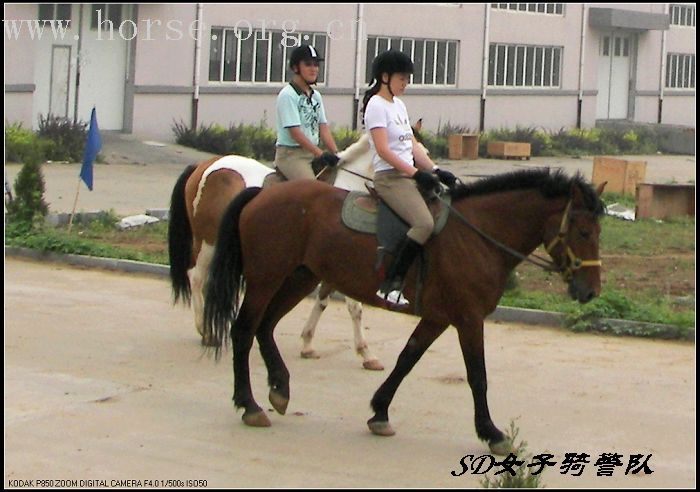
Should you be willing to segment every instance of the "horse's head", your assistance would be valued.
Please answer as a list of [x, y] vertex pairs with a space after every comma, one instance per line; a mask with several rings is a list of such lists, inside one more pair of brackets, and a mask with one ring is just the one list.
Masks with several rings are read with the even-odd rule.
[[568, 283], [568, 291], [571, 298], [585, 304], [601, 293], [601, 262], [599, 258], [600, 216], [603, 212], [603, 205], [599, 198], [606, 183], [601, 184], [594, 192], [590, 187], [585, 188], [578, 182], [573, 182], [571, 189], [571, 195], [564, 211], [553, 216], [548, 220], [545, 228], [544, 241], [548, 252], [559, 267], [564, 280]]

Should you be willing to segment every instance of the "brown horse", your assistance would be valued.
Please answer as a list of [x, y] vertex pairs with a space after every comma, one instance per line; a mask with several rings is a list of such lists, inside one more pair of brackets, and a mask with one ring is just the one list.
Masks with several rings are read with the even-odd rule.
[[[426, 244], [429, 268], [423, 287], [420, 321], [400, 355], [394, 369], [370, 401], [375, 414], [367, 423], [373, 434], [393, 435], [387, 410], [400, 383], [432, 343], [450, 324], [456, 327], [474, 401], [477, 437], [488, 442], [492, 453], [507, 454], [510, 449], [506, 436], [492, 423], [487, 402], [487, 382], [484, 355], [484, 318], [495, 309], [504, 291], [508, 275], [523, 258], [544, 243], [558, 270], [563, 273], [571, 297], [585, 304], [600, 293], [599, 218], [605, 208], [599, 197], [603, 186], [595, 190], [579, 176], [571, 177], [544, 169], [504, 174], [453, 189], [453, 209], [444, 231]], [[205, 301], [205, 330], [224, 344], [229, 328], [233, 347], [234, 405], [244, 408], [243, 421], [250, 426], [270, 426], [270, 420], [253, 398], [249, 374], [249, 353], [255, 336], [268, 371], [269, 400], [278, 412], [284, 415], [289, 399], [289, 374], [272, 335], [277, 322], [316, 286], [320, 278], [363, 303], [385, 307], [374, 295], [382, 279], [374, 267], [377, 242], [373, 235], [352, 232], [340, 221], [340, 210], [347, 193], [319, 182], [292, 182], [262, 190], [249, 189], [240, 194], [229, 207], [222, 220]], [[408, 273], [405, 294], [414, 306], [416, 265]], [[246, 288], [241, 306], [238, 301], [243, 280]]]

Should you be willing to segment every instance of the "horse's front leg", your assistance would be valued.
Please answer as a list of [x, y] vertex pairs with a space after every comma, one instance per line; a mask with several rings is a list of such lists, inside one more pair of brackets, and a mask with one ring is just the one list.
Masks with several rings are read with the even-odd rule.
[[389, 423], [388, 414], [388, 408], [401, 382], [433, 342], [446, 328], [448, 324], [440, 324], [421, 319], [398, 358], [396, 365], [387, 379], [376, 392], [370, 403], [375, 414], [367, 423], [373, 433], [378, 435], [389, 436], [395, 433]]
[[352, 320], [355, 348], [356, 352], [363, 358], [363, 368], [370, 370], [375, 370], [379, 371], [384, 370], [384, 367], [378, 359], [370, 351], [367, 341], [364, 336], [361, 325], [362, 315], [362, 304], [346, 296], [345, 299], [347, 308]]
[[473, 396], [475, 412], [475, 423], [477, 434], [480, 439], [488, 442], [491, 452], [498, 455], [506, 455], [512, 450], [507, 437], [493, 423], [490, 416], [487, 400], [487, 382], [484, 353], [483, 320], [477, 322], [466, 322], [457, 326], [459, 340], [466, 367], [468, 380]]

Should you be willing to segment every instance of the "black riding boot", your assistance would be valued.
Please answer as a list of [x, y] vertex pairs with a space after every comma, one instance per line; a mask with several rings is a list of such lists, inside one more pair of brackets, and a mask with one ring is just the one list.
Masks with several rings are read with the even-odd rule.
[[422, 251], [423, 246], [407, 236], [401, 245], [383, 282], [376, 294], [380, 298], [393, 304], [404, 306], [410, 303], [403, 297], [402, 292], [403, 282], [407, 272], [418, 254]]

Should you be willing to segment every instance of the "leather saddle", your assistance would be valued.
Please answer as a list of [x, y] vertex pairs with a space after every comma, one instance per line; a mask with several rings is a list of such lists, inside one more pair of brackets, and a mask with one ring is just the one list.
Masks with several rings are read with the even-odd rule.
[[[392, 210], [385, 202], [381, 200], [373, 189], [369, 188], [369, 193], [357, 191], [350, 192], [345, 199], [342, 209], [341, 216], [343, 224], [352, 230], [363, 233], [376, 234], [380, 250], [393, 255], [409, 229], [409, 225]], [[433, 235], [437, 235], [445, 226], [450, 210], [437, 199], [427, 203], [435, 221]], [[448, 203], [451, 201], [449, 195], [443, 197]]]

